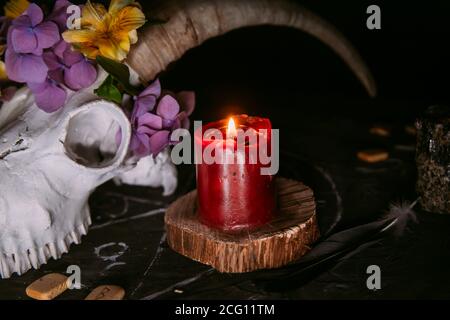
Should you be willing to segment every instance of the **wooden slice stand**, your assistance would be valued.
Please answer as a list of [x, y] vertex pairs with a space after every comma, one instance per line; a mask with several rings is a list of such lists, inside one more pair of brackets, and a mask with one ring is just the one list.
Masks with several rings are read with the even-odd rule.
[[271, 222], [255, 230], [236, 233], [226, 233], [209, 227], [201, 223], [198, 218], [197, 207], [197, 190], [193, 191], [175, 201], [168, 209], [165, 216], [168, 243], [172, 249], [181, 254], [192, 259], [211, 266], [221, 272], [236, 273], [248, 272], [260, 269], [277, 268], [297, 259], [310, 250], [310, 245], [319, 238], [319, 232], [316, 217], [313, 191], [303, 183], [283, 178], [277, 178], [276, 183], [277, 187], [279, 211]]

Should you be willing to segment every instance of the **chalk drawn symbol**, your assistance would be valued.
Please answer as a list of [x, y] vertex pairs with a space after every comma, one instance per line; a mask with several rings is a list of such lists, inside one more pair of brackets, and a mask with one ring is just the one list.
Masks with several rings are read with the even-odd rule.
[[129, 249], [128, 245], [123, 242], [111, 242], [99, 246], [94, 249], [96, 256], [104, 261], [109, 263], [102, 272], [102, 273], [109, 270], [114, 267], [127, 264], [124, 262], [118, 262], [117, 259], [123, 255]]

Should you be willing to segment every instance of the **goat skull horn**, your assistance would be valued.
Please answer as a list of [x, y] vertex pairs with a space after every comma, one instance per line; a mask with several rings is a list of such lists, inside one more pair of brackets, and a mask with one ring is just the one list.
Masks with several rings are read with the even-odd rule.
[[166, 22], [162, 24], [149, 26], [141, 33], [139, 42], [131, 51], [127, 60], [128, 64], [138, 72], [142, 80], [151, 81], [172, 62], [178, 60], [186, 51], [199, 45], [209, 39], [242, 27], [263, 25], [286, 26], [297, 28], [319, 39], [330, 47], [344, 60], [372, 97], [376, 95], [376, 84], [367, 66], [357, 51], [347, 39], [333, 26], [315, 14], [295, 4], [284, 1], [262, 0], [193, 0], [189, 1], [175, 0], [164, 0], [151, 11], [153, 16]]

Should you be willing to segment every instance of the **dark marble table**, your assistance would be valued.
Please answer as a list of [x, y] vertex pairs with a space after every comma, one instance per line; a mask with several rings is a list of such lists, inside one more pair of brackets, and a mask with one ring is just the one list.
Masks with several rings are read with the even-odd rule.
[[[167, 245], [163, 222], [165, 209], [174, 199], [196, 187], [194, 166], [184, 165], [179, 167], [179, 186], [175, 195], [163, 197], [159, 189], [124, 186], [116, 186], [111, 182], [100, 187], [90, 198], [93, 224], [80, 245], [76, 245], [58, 261], [51, 261], [39, 270], [32, 270], [23, 275], [0, 281], [0, 299], [26, 299], [25, 288], [32, 281], [49, 272], [65, 272], [68, 266], [74, 264], [80, 266], [82, 273], [82, 289], [67, 291], [57, 299], [82, 299], [98, 284], [115, 284], [126, 288], [126, 299], [159, 299], [163, 298], [186, 299], [254, 299], [277, 298], [325, 299], [340, 298], [449, 298], [449, 281], [446, 275], [450, 265], [450, 218], [422, 212], [417, 208], [413, 219], [404, 219], [404, 224], [380, 234], [381, 225], [373, 222], [385, 215], [391, 202], [415, 201], [414, 184], [415, 179], [414, 148], [415, 138], [404, 133], [404, 126], [408, 122], [382, 120], [393, 128], [391, 137], [383, 138], [371, 135], [367, 130], [374, 122], [370, 117], [360, 116], [356, 119], [344, 114], [324, 119], [318, 105], [319, 111], [303, 117], [297, 126], [283, 124], [280, 175], [301, 180], [312, 187], [315, 193], [322, 237], [310, 253], [295, 264], [285, 268], [239, 275], [220, 274], [208, 267], [188, 259], [172, 251]], [[390, 160], [377, 164], [366, 164], [357, 160], [355, 154], [361, 147], [383, 147], [390, 152]], [[382, 271], [382, 290], [373, 291], [366, 288], [366, 267], [372, 264], [379, 265]]]

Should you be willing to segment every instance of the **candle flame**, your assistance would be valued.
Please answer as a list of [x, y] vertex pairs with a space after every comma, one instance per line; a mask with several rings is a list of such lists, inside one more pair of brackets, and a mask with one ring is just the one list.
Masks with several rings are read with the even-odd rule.
[[237, 136], [237, 132], [235, 122], [233, 118], [231, 117], [228, 123], [227, 132], [227, 138], [229, 138], [233, 139]]

